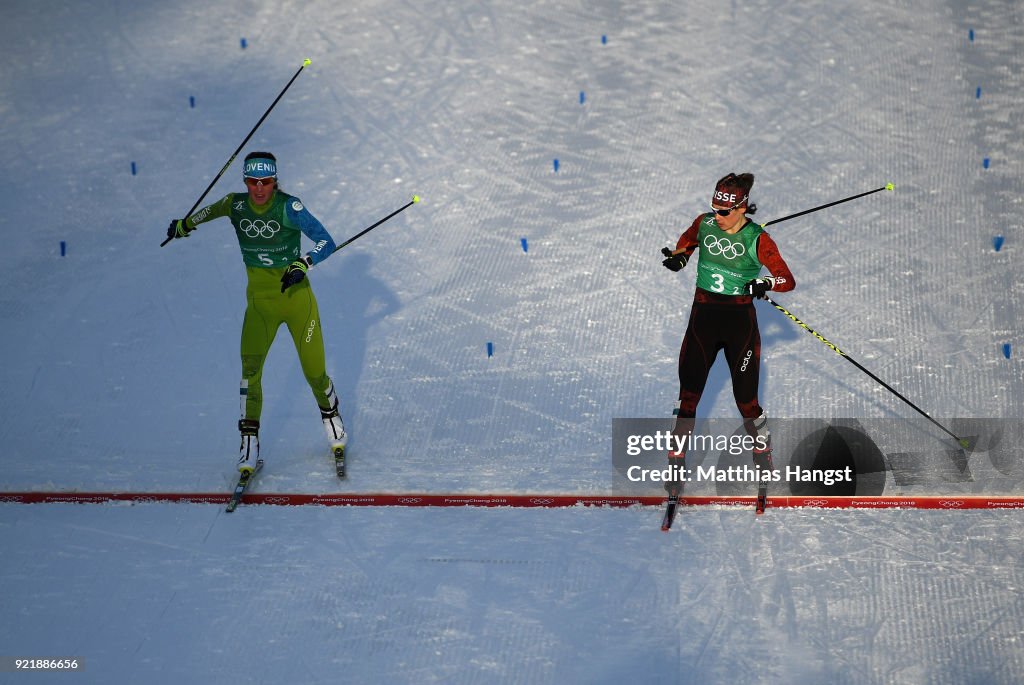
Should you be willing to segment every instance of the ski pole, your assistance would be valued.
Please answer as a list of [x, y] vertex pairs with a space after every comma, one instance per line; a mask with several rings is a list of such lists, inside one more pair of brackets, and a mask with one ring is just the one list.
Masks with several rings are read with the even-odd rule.
[[819, 206], [777, 219], [769, 221], [761, 226], [763, 228], [783, 221], [801, 216], [824, 209], [885, 190], [893, 191], [894, 187], [893, 183], [887, 183], [885, 186]]
[[[188, 212], [182, 220], [184, 222], [198, 207], [202, 201], [217, 182], [230, 166], [236, 157], [287, 91], [305, 67], [311, 65], [311, 60], [307, 58], [263, 115], [221, 169], [220, 171]], [[167, 238], [159, 245], [162, 247], [172, 240], [172, 238]]]
[[370, 231], [377, 227], [403, 211], [412, 205], [418, 203], [420, 200], [419, 196], [414, 195], [411, 201], [376, 222], [342, 243], [336, 246], [334, 252], [336, 252]]
[[920, 408], [840, 349], [836, 345], [825, 338], [782, 306], [770, 298], [764, 297], [768, 302], [785, 315], [839, 355], [854, 365], [871, 378], [956, 440], [959, 445], [965, 449], [969, 449], [970, 441], [959, 437], [934, 419]]

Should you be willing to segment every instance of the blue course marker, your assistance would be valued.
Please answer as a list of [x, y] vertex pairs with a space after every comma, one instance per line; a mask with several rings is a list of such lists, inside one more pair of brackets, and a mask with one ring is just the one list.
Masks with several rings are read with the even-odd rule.
[[240, 41], [240, 45], [241, 49], [245, 49], [247, 46], [247, 41], [245, 38], [241, 38]]
[[62, 240], [61, 242], [60, 240], [60, 253], [62, 257], [66, 255], [66, 242]]
[[493, 356], [494, 349], [494, 345], [493, 342], [487, 342], [487, 355], [489, 358]]
[[560, 167], [559, 161], [556, 157], [553, 161], [553, 168], [556, 174], [559, 170], [559, 165]]
[[998, 235], [993, 237], [993, 245], [996, 252], [999, 252], [1004, 243], [1004, 236]]
[[1011, 343], [1005, 343], [1002, 347], [1003, 354], [1006, 359], [1011, 359]]
[[131, 163], [131, 173], [134, 177], [137, 173], [137, 168], [136, 164], [133, 160]]
[[522, 239], [521, 237], [521, 245], [524, 252], [528, 252], [528, 242], [527, 238], [523, 237]]
[[990, 166], [990, 158], [987, 157], [983, 159], [983, 168], [988, 169]]

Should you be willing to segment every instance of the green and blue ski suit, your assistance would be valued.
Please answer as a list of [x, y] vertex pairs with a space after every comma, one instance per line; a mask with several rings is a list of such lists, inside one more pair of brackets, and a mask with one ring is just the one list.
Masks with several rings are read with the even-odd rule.
[[246, 193], [231, 193], [189, 217], [186, 221], [190, 228], [220, 217], [228, 217], [236, 232], [248, 280], [246, 292], [247, 304], [242, 328], [240, 349], [242, 369], [241, 390], [242, 418], [259, 421], [263, 398], [261, 381], [263, 366], [278, 329], [282, 323], [286, 325], [296, 349], [305, 378], [319, 407], [324, 410], [331, 409], [327, 396], [332, 383], [326, 372], [325, 353], [317, 301], [307, 278], [281, 292], [281, 279], [288, 265], [300, 258], [300, 242], [303, 234], [313, 241], [315, 247], [307, 253], [311, 266], [320, 263], [335, 251], [335, 242], [323, 226], [303, 205], [299, 199], [276, 188], [273, 197], [263, 206], [254, 206]]

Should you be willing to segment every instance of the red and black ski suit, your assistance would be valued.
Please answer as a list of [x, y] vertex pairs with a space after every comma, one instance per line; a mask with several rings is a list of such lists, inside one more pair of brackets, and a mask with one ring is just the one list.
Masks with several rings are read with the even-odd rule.
[[[752, 296], [720, 294], [697, 287], [679, 356], [678, 371], [680, 384], [679, 401], [679, 418], [690, 426], [677, 426], [677, 431], [685, 432], [693, 423], [684, 420], [694, 418], [711, 368], [720, 350], [724, 351], [731, 375], [734, 397], [741, 416], [746, 419], [755, 419], [763, 414], [758, 397], [760, 358], [760, 335]], [[795, 281], [775, 242], [765, 231], [757, 239], [757, 258], [775, 280], [772, 290], [783, 292], [793, 290]], [[682, 250], [688, 259], [699, 246], [698, 241], [699, 225], [706, 215], [702, 215], [679, 237], [675, 252]], [[754, 224], [748, 220], [741, 231]]]

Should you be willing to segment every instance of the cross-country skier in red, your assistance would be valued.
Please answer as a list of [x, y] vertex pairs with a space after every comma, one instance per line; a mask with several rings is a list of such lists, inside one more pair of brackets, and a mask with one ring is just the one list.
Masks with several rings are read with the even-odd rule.
[[[680, 271], [698, 249], [696, 290], [688, 324], [680, 349], [678, 371], [680, 384], [678, 418], [673, 433], [685, 437], [692, 431], [697, 408], [711, 368], [720, 350], [724, 351], [731, 375], [734, 397], [747, 431], [761, 447], [754, 447], [754, 463], [760, 468], [771, 468], [771, 452], [766, 415], [759, 402], [760, 336], [753, 299], [765, 297], [768, 291], [786, 292], [795, 288], [795, 281], [774, 240], [760, 226], [748, 217], [757, 210], [749, 198], [755, 175], [730, 173], [717, 182], [711, 202], [711, 211], [698, 216], [678, 240], [674, 250], [665, 248], [663, 265], [673, 271]], [[683, 467], [685, 451], [669, 453], [670, 465]], [[669, 494], [679, 494], [682, 482], [665, 483]], [[765, 267], [771, 276], [759, 276]]]

